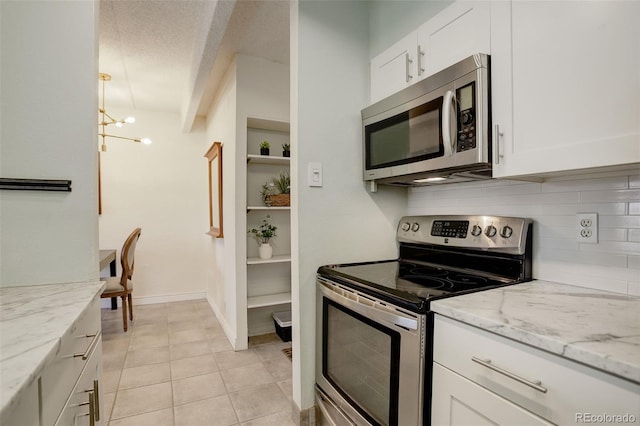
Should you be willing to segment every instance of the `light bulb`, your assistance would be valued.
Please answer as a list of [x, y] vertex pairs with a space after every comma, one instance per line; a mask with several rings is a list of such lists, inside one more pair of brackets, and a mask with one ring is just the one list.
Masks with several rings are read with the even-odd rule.
[[148, 138], [142, 138], [141, 141], [143, 144], [148, 145], [152, 143], [152, 140]]
[[124, 119], [124, 122], [128, 124], [132, 124], [135, 123], [136, 120], [135, 117], [129, 116]]
[[116, 121], [115, 124], [115, 126], [119, 128], [123, 127], [123, 123], [120, 121]]
[[446, 180], [446, 177], [432, 177], [428, 178], [415, 180], [412, 182], [417, 183], [427, 183], [438, 182]]

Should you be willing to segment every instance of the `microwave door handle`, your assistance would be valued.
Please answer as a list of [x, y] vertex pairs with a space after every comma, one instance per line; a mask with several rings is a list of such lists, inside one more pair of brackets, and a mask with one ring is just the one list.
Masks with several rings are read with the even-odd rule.
[[[444, 156], [449, 157], [453, 155], [453, 144], [455, 141], [452, 136], [450, 121], [451, 117], [451, 107], [457, 103], [456, 96], [452, 90], [446, 92], [444, 98], [442, 120], [441, 124], [442, 130], [442, 136], [444, 148]], [[454, 135], [457, 134], [457, 120], [454, 124], [455, 130]]]

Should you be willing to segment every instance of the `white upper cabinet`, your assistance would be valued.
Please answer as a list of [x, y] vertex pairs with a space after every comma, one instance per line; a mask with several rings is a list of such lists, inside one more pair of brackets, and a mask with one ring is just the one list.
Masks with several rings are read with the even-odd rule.
[[417, 81], [416, 75], [417, 31], [414, 30], [409, 34], [373, 59], [370, 64], [370, 93], [371, 103], [377, 102], [385, 97], [402, 89]]
[[606, 166], [628, 165], [640, 161], [640, 2], [626, 1], [572, 2], [496, 1], [491, 8], [493, 143], [494, 177], [506, 177], [552, 173]]
[[457, 1], [418, 28], [418, 47], [420, 55], [417, 61], [418, 68], [417, 72], [420, 79], [429, 76], [476, 53], [483, 53], [490, 54], [490, 1]]
[[490, 1], [457, 1], [373, 59], [370, 64], [370, 90], [371, 104], [378, 101], [475, 53], [490, 53]]

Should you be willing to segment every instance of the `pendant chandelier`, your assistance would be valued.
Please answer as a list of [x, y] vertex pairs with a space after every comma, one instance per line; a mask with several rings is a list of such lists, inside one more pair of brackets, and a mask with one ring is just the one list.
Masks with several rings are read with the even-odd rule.
[[100, 117], [99, 120], [99, 130], [98, 135], [102, 137], [101, 148], [102, 152], [107, 150], [105, 139], [108, 137], [127, 140], [147, 145], [153, 142], [147, 138], [133, 138], [115, 135], [106, 133], [106, 127], [110, 125], [114, 125], [119, 128], [123, 127], [126, 124], [131, 124], [135, 123], [135, 118], [131, 116], [121, 119], [116, 119], [107, 113], [105, 109], [105, 82], [110, 81], [112, 77], [108, 74], [100, 73], [99, 78], [102, 82], [102, 102], [99, 108]]

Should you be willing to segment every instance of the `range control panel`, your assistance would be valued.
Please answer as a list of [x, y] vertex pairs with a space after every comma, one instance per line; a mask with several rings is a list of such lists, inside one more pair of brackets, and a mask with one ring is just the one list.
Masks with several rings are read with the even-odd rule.
[[420, 243], [476, 249], [488, 249], [520, 254], [524, 253], [527, 234], [530, 228], [531, 220], [526, 218], [520, 218], [496, 216], [408, 216], [401, 219], [398, 227], [397, 238], [399, 242]]

